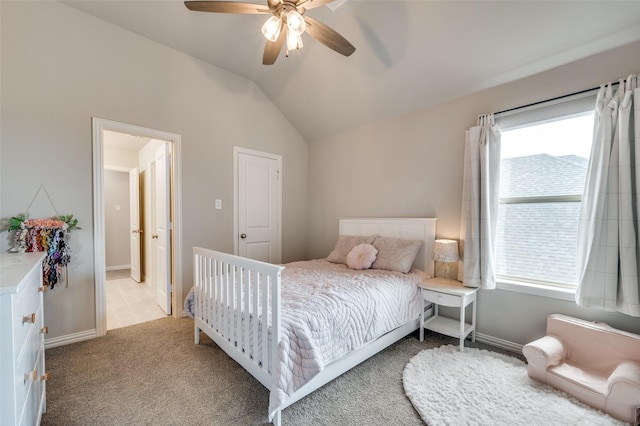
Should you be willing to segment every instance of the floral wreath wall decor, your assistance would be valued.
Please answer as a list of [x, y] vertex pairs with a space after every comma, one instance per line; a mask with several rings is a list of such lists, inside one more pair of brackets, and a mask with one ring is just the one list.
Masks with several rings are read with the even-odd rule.
[[[71, 259], [71, 253], [69, 245], [69, 231], [76, 229], [81, 229], [78, 225], [78, 220], [71, 215], [58, 215], [56, 210], [56, 216], [49, 219], [30, 219], [28, 212], [9, 219], [9, 231], [14, 233], [14, 247], [9, 251], [22, 253], [29, 252], [46, 252], [47, 254], [43, 262], [43, 284], [51, 289], [64, 280], [68, 288], [67, 267]], [[41, 185], [28, 208], [27, 211], [42, 188], [51, 201], [46, 189]]]

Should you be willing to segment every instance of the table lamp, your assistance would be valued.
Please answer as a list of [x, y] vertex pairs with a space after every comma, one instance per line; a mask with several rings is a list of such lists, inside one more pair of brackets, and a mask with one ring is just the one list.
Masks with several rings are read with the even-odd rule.
[[449, 279], [449, 268], [448, 263], [459, 261], [458, 244], [456, 240], [440, 239], [434, 241], [433, 260], [441, 264], [439, 268], [436, 268], [436, 276]]

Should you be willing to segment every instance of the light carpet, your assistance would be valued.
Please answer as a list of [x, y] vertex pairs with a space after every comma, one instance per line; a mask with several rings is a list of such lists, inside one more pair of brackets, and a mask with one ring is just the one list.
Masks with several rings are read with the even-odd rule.
[[518, 359], [485, 350], [466, 348], [460, 353], [457, 346], [448, 345], [424, 350], [413, 357], [403, 371], [403, 385], [406, 394], [422, 418], [429, 426], [448, 425], [595, 425], [625, 425], [600, 411], [592, 409], [564, 393], [528, 378], [525, 363]]

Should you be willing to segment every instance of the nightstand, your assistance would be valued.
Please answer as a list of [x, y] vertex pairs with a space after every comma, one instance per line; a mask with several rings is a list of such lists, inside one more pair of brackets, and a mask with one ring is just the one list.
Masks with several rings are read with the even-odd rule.
[[[464, 340], [471, 333], [471, 340], [475, 343], [476, 302], [477, 288], [464, 287], [461, 282], [442, 278], [434, 278], [423, 282], [419, 285], [421, 289], [423, 304], [428, 304], [433, 303], [433, 315], [425, 320], [424, 307], [422, 310], [420, 322], [420, 341], [424, 341], [424, 328], [449, 336], [455, 337], [460, 339], [460, 351], [462, 352], [464, 348]], [[460, 321], [438, 315], [438, 306], [460, 307]], [[472, 303], [472, 314], [471, 323], [465, 322], [465, 313], [466, 307]]]

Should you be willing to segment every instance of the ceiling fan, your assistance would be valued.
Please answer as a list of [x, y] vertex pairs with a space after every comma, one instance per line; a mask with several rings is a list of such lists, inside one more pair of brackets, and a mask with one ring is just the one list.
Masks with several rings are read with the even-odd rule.
[[326, 25], [308, 16], [304, 16], [306, 11], [332, 2], [335, 0], [268, 0], [265, 6], [256, 4], [230, 1], [185, 1], [185, 5], [189, 10], [196, 11], [222, 13], [251, 14], [271, 14], [262, 27], [262, 33], [267, 39], [263, 55], [263, 64], [268, 65], [274, 64], [286, 40], [286, 56], [290, 50], [295, 50], [303, 47], [301, 35], [306, 32], [326, 46], [345, 56], [349, 56], [355, 51], [355, 47], [341, 35]]

